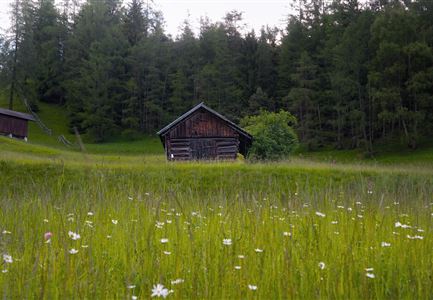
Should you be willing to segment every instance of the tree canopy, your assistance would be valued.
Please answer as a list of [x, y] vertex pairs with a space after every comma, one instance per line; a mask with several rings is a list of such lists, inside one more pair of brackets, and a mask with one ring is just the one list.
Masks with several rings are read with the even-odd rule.
[[143, 133], [153, 133], [201, 100], [237, 123], [243, 117], [257, 114], [262, 110], [277, 112], [283, 109], [295, 115], [298, 121], [295, 128], [301, 142], [310, 149], [326, 146], [341, 148], [361, 147], [370, 152], [377, 141], [398, 140], [415, 149], [421, 140], [431, 138], [433, 129], [433, 2], [429, 0], [359, 2], [355, 0], [304, 0], [297, 3], [295, 13], [288, 17], [285, 29], [264, 27], [258, 32], [246, 32], [242, 26], [242, 13], [235, 11], [228, 12], [221, 22], [214, 22], [202, 17], [199, 33], [195, 34], [188, 20], [183, 23], [179, 35], [175, 38], [165, 33], [163, 15], [149, 2], [134, 0], [124, 4], [117, 0], [89, 0], [78, 6], [76, 1], [65, 1], [63, 6], [56, 6], [53, 0], [14, 0], [11, 10], [11, 28], [0, 40], [0, 88], [8, 92], [12, 109], [18, 91], [25, 94], [36, 109], [39, 101], [58, 104], [68, 111], [71, 130], [74, 126], [99, 142], [118, 134], [133, 135]]

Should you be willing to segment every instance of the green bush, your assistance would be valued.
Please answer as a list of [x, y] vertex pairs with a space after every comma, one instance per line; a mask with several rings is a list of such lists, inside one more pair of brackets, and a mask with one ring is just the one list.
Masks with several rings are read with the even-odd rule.
[[282, 110], [278, 113], [263, 111], [261, 111], [259, 115], [246, 117], [241, 120], [241, 126], [245, 128], [246, 131], [253, 135], [253, 143], [247, 156], [252, 159], [267, 160], [272, 160], [286, 158], [296, 149], [299, 143], [298, 138], [292, 127], [297, 122], [295, 117], [288, 112]]

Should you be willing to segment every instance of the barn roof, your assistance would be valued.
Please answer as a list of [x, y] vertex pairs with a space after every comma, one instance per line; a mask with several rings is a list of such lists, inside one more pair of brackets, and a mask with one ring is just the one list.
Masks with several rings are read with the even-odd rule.
[[225, 117], [214, 110], [205, 105], [203, 101], [185, 113], [175, 120], [156, 133], [161, 136], [168, 132], [168, 131], [179, 123], [185, 120], [186, 119], [195, 112], [201, 108], [204, 109], [220, 119], [226, 122], [228, 126], [232, 128], [240, 134], [249, 140], [251, 140], [252, 136], [247, 132], [237, 125]]
[[5, 115], [6, 115], [21, 119], [35, 121], [34, 117], [32, 115], [24, 113], [11, 110], [2, 108], [0, 108], [0, 114]]

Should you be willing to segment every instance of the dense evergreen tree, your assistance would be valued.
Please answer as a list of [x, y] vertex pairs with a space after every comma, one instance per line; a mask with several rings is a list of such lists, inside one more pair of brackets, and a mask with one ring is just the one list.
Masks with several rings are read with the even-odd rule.
[[264, 26], [257, 35], [254, 31], [245, 33], [241, 12], [231, 11], [219, 22], [202, 19], [199, 35], [195, 35], [188, 19], [182, 24], [179, 35], [174, 38], [164, 32], [164, 19], [151, 1], [133, 0], [124, 5], [117, 0], [88, 0], [79, 7], [76, 1], [66, 1], [60, 9], [56, 7], [53, 0], [14, 0], [11, 9], [11, 29], [0, 40], [0, 73], [3, 89], [9, 92], [11, 108], [18, 92], [25, 94], [36, 109], [38, 100], [59, 104], [69, 111], [71, 130], [74, 126], [98, 142], [120, 134], [131, 138], [144, 133], [151, 133], [202, 100], [236, 122], [245, 116], [258, 114], [263, 109], [270, 111], [287, 110], [298, 118], [297, 130], [302, 143], [311, 149], [326, 146], [341, 148], [363, 147], [370, 154], [378, 141], [400, 141], [414, 149], [424, 139], [431, 138], [433, 126], [433, 6], [430, 0], [404, 1], [373, 1], [361, 4], [358, 0], [336, 0], [331, 3], [320, 0], [297, 0], [295, 13], [288, 18], [285, 31]]

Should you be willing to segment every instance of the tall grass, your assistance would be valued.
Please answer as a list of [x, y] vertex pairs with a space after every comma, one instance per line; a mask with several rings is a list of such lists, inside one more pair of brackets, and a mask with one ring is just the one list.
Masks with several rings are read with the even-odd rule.
[[[0, 229], [6, 233], [0, 235], [0, 253], [13, 256], [13, 262], [1, 264], [0, 288], [3, 298], [130, 298], [134, 295], [142, 299], [150, 298], [153, 285], [160, 283], [173, 290], [168, 297], [177, 299], [206, 298], [216, 299], [275, 298], [429, 298], [433, 293], [431, 272], [433, 268], [432, 213], [433, 178], [428, 170], [384, 168], [312, 164], [299, 161], [282, 164], [215, 164], [207, 163], [165, 164], [157, 157], [139, 162], [141, 158], [119, 158], [120, 162], [101, 163], [97, 156], [79, 159], [75, 154], [60, 153], [57, 161], [44, 153], [30, 153], [27, 160], [24, 154], [14, 155], [12, 150], [0, 164]], [[69, 230], [80, 234], [81, 238], [75, 241], [68, 236]], [[52, 232], [51, 243], [46, 243], [43, 235]], [[411, 227], [407, 228], [395, 227], [396, 221]], [[231, 239], [231, 245], [224, 245], [223, 239]], [[77, 249], [79, 253], [71, 254], [70, 249]]]

